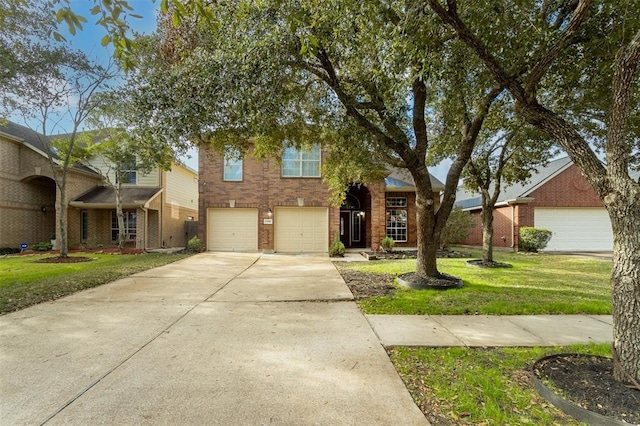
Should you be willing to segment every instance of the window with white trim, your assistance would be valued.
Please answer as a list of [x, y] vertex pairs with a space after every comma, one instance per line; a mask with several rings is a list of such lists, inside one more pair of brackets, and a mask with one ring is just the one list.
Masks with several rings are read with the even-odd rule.
[[[125, 240], [136, 240], [137, 236], [137, 212], [134, 210], [124, 210], [123, 213]], [[112, 211], [111, 226], [111, 240], [115, 242], [117, 239], [119, 231], [118, 224], [118, 220], [117, 215], [115, 210]]]
[[408, 241], [407, 236], [407, 197], [390, 197], [386, 199], [386, 236], [391, 238], [397, 242], [404, 242]]
[[320, 145], [315, 144], [310, 150], [304, 150], [302, 151], [292, 147], [286, 147], [283, 152], [282, 161], [282, 177], [320, 177], [321, 154]]
[[225, 157], [224, 162], [224, 166], [223, 181], [243, 181], [243, 161], [241, 158]]
[[137, 170], [136, 161], [135, 157], [120, 162], [116, 175], [116, 182], [120, 181], [123, 184], [137, 184]]

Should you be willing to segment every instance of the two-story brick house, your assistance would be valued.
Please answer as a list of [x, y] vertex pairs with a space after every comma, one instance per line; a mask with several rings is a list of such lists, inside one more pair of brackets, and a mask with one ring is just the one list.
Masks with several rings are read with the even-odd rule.
[[[31, 246], [35, 243], [49, 241], [51, 235], [57, 231], [60, 196], [46, 152], [45, 138], [29, 129], [8, 121], [4, 126], [0, 126], [0, 247], [16, 247], [25, 242]], [[122, 197], [128, 246], [143, 249], [166, 247], [185, 247], [187, 238], [185, 222], [197, 220], [197, 173], [184, 165], [174, 164], [170, 171], [154, 170], [147, 174], [141, 174], [132, 169], [123, 185]], [[108, 247], [115, 244], [118, 231], [115, 213], [115, 192], [103, 180], [100, 163], [94, 168], [78, 165], [72, 166], [69, 171], [67, 186], [68, 224], [68, 240], [70, 248], [82, 248]]]
[[[346, 247], [370, 247], [372, 243], [378, 243], [387, 235], [393, 237], [398, 246], [416, 246], [415, 189], [409, 173], [394, 169], [386, 179], [366, 185], [352, 185], [342, 205], [336, 208], [329, 203], [329, 187], [322, 181], [321, 168], [325, 155], [318, 146], [306, 151], [301, 151], [294, 148], [284, 148], [280, 160], [254, 158], [252, 145], [244, 159], [225, 158], [207, 147], [201, 147], [199, 157], [199, 235], [208, 250], [284, 252], [300, 253], [309, 252], [327, 252], [331, 241], [338, 235]], [[439, 203], [439, 193], [445, 186], [432, 176], [434, 199]]]

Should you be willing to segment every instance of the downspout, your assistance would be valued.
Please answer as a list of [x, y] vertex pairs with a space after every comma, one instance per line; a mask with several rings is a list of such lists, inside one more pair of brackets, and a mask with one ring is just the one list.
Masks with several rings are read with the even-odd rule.
[[145, 203], [145, 205], [140, 207], [140, 208], [144, 213], [144, 221], [145, 219], [144, 228], [144, 232], [143, 245], [142, 250], [146, 250], [148, 246], [148, 225], [149, 227], [148, 220], [148, 209], [146, 205]]
[[515, 204], [511, 204], [512, 209], [511, 220], [512, 230], [511, 235], [512, 239], [511, 244], [511, 248], [515, 250]]

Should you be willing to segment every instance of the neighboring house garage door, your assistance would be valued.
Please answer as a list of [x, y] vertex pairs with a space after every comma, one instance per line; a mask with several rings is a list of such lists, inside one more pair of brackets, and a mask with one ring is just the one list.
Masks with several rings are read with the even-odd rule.
[[211, 208], [207, 210], [207, 250], [212, 251], [256, 251], [258, 248], [258, 209], [250, 208]]
[[306, 252], [310, 253], [315, 252], [328, 252], [328, 208], [315, 208], [311, 207], [291, 208], [282, 207], [275, 209], [274, 215], [275, 237], [275, 251], [280, 252], [293, 252], [297, 253]]
[[546, 250], [554, 251], [613, 251], [613, 236], [607, 211], [603, 208], [535, 208], [535, 227], [548, 229], [554, 232]]

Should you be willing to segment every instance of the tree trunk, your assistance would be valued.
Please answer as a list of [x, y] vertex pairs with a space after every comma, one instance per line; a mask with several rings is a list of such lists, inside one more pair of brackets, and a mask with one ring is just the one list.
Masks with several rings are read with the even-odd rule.
[[117, 243], [119, 248], [121, 249], [124, 247], [125, 235], [125, 229], [123, 216], [123, 212], [121, 198], [121, 185], [122, 184], [118, 183], [115, 188], [116, 202], [116, 212], [118, 228], [118, 232]]
[[68, 236], [67, 221], [68, 211], [66, 193], [66, 173], [64, 173], [58, 186], [60, 196], [59, 203], [60, 214], [59, 215], [59, 234], [56, 236], [59, 243], [59, 257], [68, 257]]
[[483, 208], [481, 214], [483, 232], [482, 230], [483, 246], [483, 262], [493, 262], [493, 207], [487, 203], [483, 203]]
[[614, 237], [614, 258], [611, 279], [613, 310], [613, 343], [619, 362], [614, 365], [614, 376], [617, 380], [629, 382], [629, 376], [640, 382], [640, 316], [640, 195], [636, 195], [635, 201], [626, 202], [621, 208], [619, 203], [616, 207], [617, 211], [610, 211], [610, 215]]
[[435, 232], [436, 228], [436, 220], [434, 214], [434, 202], [432, 194], [425, 194], [425, 191], [416, 187], [416, 209], [417, 231], [417, 250], [416, 275], [423, 277], [439, 277], [440, 274], [437, 268], [437, 253], [439, 242], [439, 232]]

